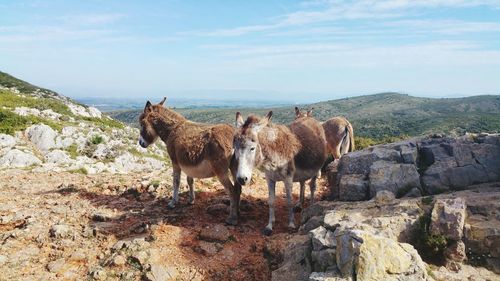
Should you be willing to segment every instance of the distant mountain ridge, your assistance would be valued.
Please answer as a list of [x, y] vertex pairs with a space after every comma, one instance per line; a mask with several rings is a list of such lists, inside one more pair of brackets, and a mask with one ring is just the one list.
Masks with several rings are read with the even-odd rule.
[[[415, 97], [404, 94], [390, 92], [321, 102], [301, 106], [305, 108], [314, 107], [313, 114], [317, 119], [323, 121], [335, 116], [344, 116], [352, 122], [357, 136], [379, 139], [386, 137], [414, 136], [432, 133], [449, 133], [462, 134], [466, 132], [500, 132], [500, 95], [488, 95], [459, 98], [425, 98]], [[289, 124], [294, 118], [294, 111], [292, 105], [287, 107], [235, 109], [226, 108], [192, 109], [175, 109], [189, 119], [197, 122], [216, 123], [233, 123], [235, 112], [240, 111], [245, 116], [251, 113], [262, 115], [273, 109], [273, 122]], [[127, 110], [109, 113], [114, 118], [119, 120], [137, 127], [137, 120], [140, 110]]]

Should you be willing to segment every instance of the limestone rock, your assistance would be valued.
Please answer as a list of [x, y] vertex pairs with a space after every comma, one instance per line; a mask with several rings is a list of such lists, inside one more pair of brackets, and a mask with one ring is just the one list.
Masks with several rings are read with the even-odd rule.
[[310, 253], [312, 249], [310, 239], [308, 235], [299, 235], [292, 238], [289, 244], [284, 253], [284, 263], [276, 270], [272, 272], [271, 280], [274, 281], [305, 280], [307, 280], [309, 275], [312, 270]]
[[347, 174], [341, 178], [338, 189], [339, 199], [343, 201], [359, 201], [368, 199], [368, 182], [365, 178], [365, 175], [361, 174]]
[[144, 279], [148, 281], [161, 281], [176, 280], [177, 277], [179, 277], [179, 273], [175, 267], [171, 266], [166, 266], [158, 264], [152, 264], [150, 267], [149, 271], [145, 272]]
[[317, 251], [321, 250], [325, 248], [335, 248], [336, 246], [336, 241], [334, 235], [333, 237], [333, 233], [322, 226], [319, 226], [319, 227], [309, 232], [312, 242], [313, 250]]
[[40, 124], [34, 125], [26, 129], [26, 134], [28, 138], [40, 151], [45, 152], [49, 151], [51, 149], [56, 147], [55, 139], [58, 135], [56, 131], [55, 131], [50, 127], [44, 124]]
[[465, 222], [466, 206], [464, 199], [460, 198], [452, 199], [439, 199], [435, 202], [431, 216], [431, 221], [430, 230], [431, 234], [438, 235], [442, 235], [449, 239], [457, 241], [462, 239], [463, 235], [463, 231]]
[[226, 226], [219, 224], [215, 224], [202, 229], [199, 236], [201, 240], [207, 241], [210, 242], [225, 242], [230, 238], [231, 234], [227, 228]]
[[13, 147], [16, 143], [16, 139], [13, 137], [9, 135], [4, 134], [0, 134], [0, 148], [9, 147]]
[[383, 161], [376, 161], [370, 168], [369, 181], [370, 197], [374, 197], [379, 190], [388, 190], [397, 195], [403, 196], [408, 190], [414, 188], [420, 188], [421, 185], [418, 172], [415, 165], [411, 164], [396, 164]]
[[52, 151], [46, 154], [45, 157], [47, 163], [62, 164], [66, 164], [70, 162], [71, 162], [71, 158], [69, 157], [67, 153], [61, 150], [52, 150]]
[[5, 155], [0, 158], [0, 168], [17, 168], [28, 167], [34, 165], [38, 165], [42, 163], [41, 160], [32, 154], [17, 149], [13, 149], [8, 151]]
[[416, 251], [411, 245], [404, 243], [399, 243], [394, 240], [372, 234], [364, 231], [350, 230], [339, 231], [337, 238], [337, 264], [343, 276], [355, 276], [359, 280], [427, 280], [427, 274], [425, 265]]

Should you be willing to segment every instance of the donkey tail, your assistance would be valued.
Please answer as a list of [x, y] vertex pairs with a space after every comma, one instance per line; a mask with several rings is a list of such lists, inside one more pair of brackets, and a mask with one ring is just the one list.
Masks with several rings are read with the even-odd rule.
[[351, 152], [355, 150], [354, 133], [353, 127], [352, 126], [350, 122], [348, 122], [348, 124], [347, 129], [349, 134], [350, 142], [349, 152]]

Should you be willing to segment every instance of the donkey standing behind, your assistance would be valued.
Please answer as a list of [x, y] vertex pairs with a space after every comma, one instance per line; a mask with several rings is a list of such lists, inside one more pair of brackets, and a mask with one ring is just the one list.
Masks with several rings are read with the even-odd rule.
[[342, 117], [334, 117], [322, 123], [325, 134], [327, 141], [328, 152], [332, 154], [333, 158], [336, 160], [340, 159], [342, 155], [355, 150], [354, 135], [353, 128], [351, 124], [346, 118]]
[[139, 144], [145, 148], [156, 141], [159, 136], [166, 144], [168, 153], [171, 159], [173, 168], [173, 197], [167, 206], [174, 208], [179, 199], [178, 195], [181, 175], [181, 170], [187, 175], [188, 179], [190, 203], [194, 203], [195, 197], [193, 185], [193, 178], [205, 178], [217, 176], [224, 187], [230, 198], [230, 213], [226, 223], [237, 225], [239, 200], [241, 192], [241, 185], [232, 183], [229, 177], [229, 171], [232, 155], [232, 143], [234, 135], [234, 128], [226, 124], [213, 125], [201, 124], [189, 121], [173, 110], [163, 107], [166, 97], [159, 104], [153, 105], [148, 101], [143, 112], [139, 118], [141, 127]]
[[323, 130], [320, 123], [313, 118], [307, 116], [297, 119], [288, 127], [284, 125], [277, 125], [270, 123], [272, 110], [262, 119], [252, 115], [244, 122], [240, 113], [236, 113], [236, 125], [238, 129], [234, 139], [235, 158], [237, 166], [236, 179], [243, 186], [251, 181], [252, 172], [255, 167], [260, 167], [264, 170], [269, 192], [269, 222], [262, 232], [266, 235], [271, 235], [275, 218], [274, 204], [275, 198], [275, 186], [277, 181], [284, 181], [288, 207], [288, 225], [289, 229], [295, 229], [294, 216], [292, 201], [292, 190], [293, 182], [301, 182], [311, 179], [315, 179], [326, 158], [326, 142]]

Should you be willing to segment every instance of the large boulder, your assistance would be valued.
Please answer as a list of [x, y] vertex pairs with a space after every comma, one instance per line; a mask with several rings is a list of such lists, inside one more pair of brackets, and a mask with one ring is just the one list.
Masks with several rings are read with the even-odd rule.
[[465, 200], [459, 197], [460, 198], [448, 199], [437, 199], [434, 205], [431, 216], [430, 233], [434, 235], [441, 235], [448, 239], [457, 241], [462, 239], [465, 222], [466, 212], [466, 207]]
[[51, 149], [56, 147], [56, 143], [55, 140], [58, 134], [58, 133], [48, 126], [44, 124], [37, 124], [39, 125], [34, 125], [26, 129], [26, 134], [28, 138], [38, 149], [44, 153], [48, 152]]
[[307, 280], [312, 271], [311, 258], [311, 241], [308, 235], [300, 235], [291, 238], [283, 255], [283, 264], [276, 270], [272, 272], [271, 281]]
[[46, 163], [62, 164], [66, 164], [71, 162], [71, 158], [69, 157], [67, 153], [61, 150], [53, 150], [45, 155]]
[[369, 182], [370, 198], [372, 198], [376, 195], [378, 191], [387, 190], [397, 195], [402, 196], [406, 194], [410, 190], [414, 188], [419, 188], [421, 187], [419, 175], [414, 164], [410, 164], [392, 163], [384, 161], [377, 161], [370, 167]]
[[356, 201], [372, 199], [379, 190], [388, 190], [394, 193], [397, 197], [414, 196], [420, 194], [436, 194], [452, 190], [461, 190], [476, 184], [500, 181], [500, 134], [488, 134], [486, 135], [468, 135], [456, 138], [442, 137], [418, 138], [391, 144], [374, 146], [363, 150], [345, 154], [340, 160], [336, 171], [327, 171], [332, 198], [347, 201]]
[[16, 143], [16, 139], [13, 137], [9, 135], [4, 134], [0, 134], [0, 148], [9, 147], [13, 147]]
[[38, 165], [42, 163], [42, 161], [32, 154], [17, 149], [13, 149], [8, 151], [4, 156], [0, 158], [0, 168], [18, 168], [27, 167], [35, 165]]
[[358, 280], [427, 280], [428, 278], [425, 264], [420, 257], [415, 249], [410, 244], [402, 243], [384, 237], [378, 236], [366, 231], [354, 230], [340, 226], [336, 231], [337, 243], [337, 264], [341, 272], [343, 277], [352, 277]]

